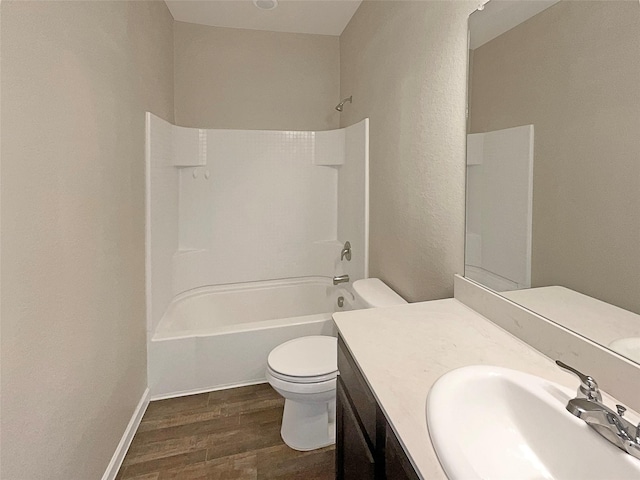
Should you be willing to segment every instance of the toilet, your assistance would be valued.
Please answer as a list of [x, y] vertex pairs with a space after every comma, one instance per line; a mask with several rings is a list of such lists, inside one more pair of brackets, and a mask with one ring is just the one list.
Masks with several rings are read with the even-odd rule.
[[[274, 348], [268, 356], [266, 376], [268, 382], [285, 400], [281, 431], [282, 440], [292, 449], [306, 451], [324, 447], [335, 443], [335, 406], [337, 370], [337, 338], [326, 336], [305, 336], [288, 341]], [[357, 280], [352, 284], [357, 306], [361, 308], [371, 308], [398, 305], [407, 303], [404, 299], [377, 278]]]

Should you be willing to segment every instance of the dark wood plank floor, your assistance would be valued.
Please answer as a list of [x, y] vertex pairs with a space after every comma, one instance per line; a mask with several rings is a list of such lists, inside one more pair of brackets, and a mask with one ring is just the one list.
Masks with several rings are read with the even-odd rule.
[[303, 480], [331, 480], [335, 478], [334, 467], [334, 446], [309, 452], [298, 452], [286, 446], [279, 435], [284, 401], [268, 384], [258, 385], [151, 402], [144, 416], [116, 480], [193, 480], [197, 479], [218, 480], [298, 479]]

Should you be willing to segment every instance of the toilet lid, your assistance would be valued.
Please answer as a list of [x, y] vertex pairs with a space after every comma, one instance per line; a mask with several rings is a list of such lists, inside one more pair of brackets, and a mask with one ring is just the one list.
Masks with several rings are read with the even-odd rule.
[[268, 366], [274, 371], [287, 376], [296, 377], [313, 377], [326, 375], [337, 371], [337, 338], [326, 336], [308, 336], [291, 340], [280, 345], [272, 350], [268, 357]]

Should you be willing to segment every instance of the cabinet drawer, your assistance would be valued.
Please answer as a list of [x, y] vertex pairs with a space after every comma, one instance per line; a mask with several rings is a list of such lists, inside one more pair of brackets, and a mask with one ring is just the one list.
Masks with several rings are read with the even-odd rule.
[[374, 397], [357, 367], [346, 346], [340, 337], [338, 340], [338, 368], [342, 382], [344, 383], [348, 397], [352, 404], [356, 414], [365, 431], [369, 445], [371, 445], [373, 451], [376, 445], [376, 413], [377, 405]]

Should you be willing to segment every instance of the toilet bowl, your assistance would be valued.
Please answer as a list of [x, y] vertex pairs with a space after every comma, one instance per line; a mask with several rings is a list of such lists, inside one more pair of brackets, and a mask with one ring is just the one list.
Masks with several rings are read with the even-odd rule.
[[[268, 356], [266, 376], [268, 382], [285, 400], [281, 431], [282, 440], [292, 449], [306, 451], [324, 447], [335, 443], [335, 407], [337, 368], [337, 338], [328, 336], [309, 336], [293, 339], [274, 348]], [[354, 281], [353, 288], [357, 306], [363, 308], [371, 308], [403, 304], [405, 300], [378, 279], [373, 278]]]
[[296, 450], [305, 451], [323, 447], [335, 443], [335, 400], [337, 369], [337, 338], [327, 336], [307, 336], [288, 341], [273, 349], [268, 358], [266, 376], [268, 381], [275, 390], [285, 398], [285, 403], [281, 431], [282, 440], [290, 447]]

